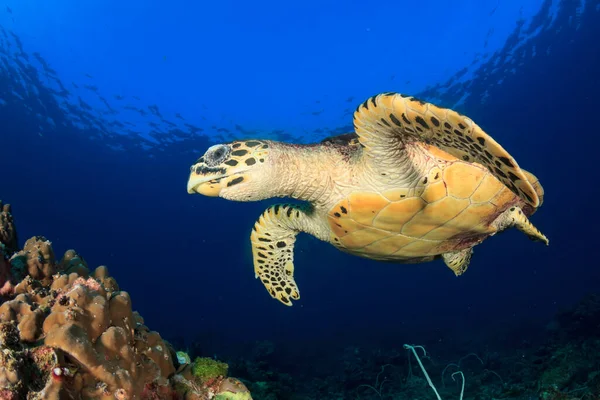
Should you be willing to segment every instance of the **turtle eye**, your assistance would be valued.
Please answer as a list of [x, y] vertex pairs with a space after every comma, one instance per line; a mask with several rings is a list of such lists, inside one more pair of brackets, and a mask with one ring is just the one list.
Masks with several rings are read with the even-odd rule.
[[221, 159], [225, 155], [225, 151], [222, 147], [218, 149], [214, 152], [214, 158], [217, 159]]
[[230, 153], [229, 147], [225, 145], [217, 145], [210, 149], [205, 156], [205, 160], [208, 166], [215, 166], [225, 161], [228, 157]]

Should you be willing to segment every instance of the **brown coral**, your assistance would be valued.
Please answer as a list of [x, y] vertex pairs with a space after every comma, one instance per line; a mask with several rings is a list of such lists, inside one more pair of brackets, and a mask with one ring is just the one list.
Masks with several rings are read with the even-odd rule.
[[176, 373], [173, 349], [159, 334], [146, 327], [141, 316], [133, 311], [131, 298], [127, 292], [120, 290], [114, 278], [110, 277], [106, 266], [101, 266], [90, 273], [87, 264], [75, 251], [69, 249], [57, 264], [50, 241], [38, 236], [28, 240], [21, 252], [16, 249], [8, 264], [4, 257], [0, 257], [20, 279], [8, 301], [0, 304], [0, 398], [54, 399], [69, 398], [168, 400], [176, 398], [206, 400], [220, 393], [231, 393], [233, 388], [248, 391], [240, 382], [230, 378], [220, 377], [218, 381], [208, 383], [190, 382], [191, 389], [180, 383], [188, 380]]
[[20, 341], [25, 342], [33, 342], [37, 340], [42, 332], [41, 328], [44, 317], [42, 310], [34, 304], [29, 296], [25, 294], [21, 294], [14, 299], [5, 303], [0, 306], [0, 322], [12, 322], [17, 324]]
[[[73, 250], [68, 250], [58, 263], [55, 258], [51, 243], [40, 235], [26, 241], [23, 249], [19, 251], [16, 242], [16, 235], [9, 208], [5, 206], [0, 216], [0, 263], [0, 284], [16, 278], [18, 282], [7, 295], [8, 300], [0, 304], [0, 399], [53, 399], [70, 398], [168, 400], [176, 398], [206, 400], [219, 394], [247, 390], [240, 382], [232, 378], [221, 377], [208, 383], [192, 382], [177, 373], [173, 359], [175, 352], [161, 336], [144, 325], [142, 317], [132, 309], [131, 298], [127, 292], [120, 290], [116, 280], [110, 276], [106, 267], [102, 265], [91, 273], [85, 260]], [[5, 252], [10, 251], [12, 255], [9, 264]]]
[[[74, 273], [68, 275], [56, 275], [50, 279], [48, 287], [31, 278], [26, 279], [16, 288], [20, 294], [0, 307], [0, 322], [16, 325], [20, 342], [24, 344], [43, 340], [46, 346], [57, 350], [65, 362], [61, 366], [77, 371], [78, 381], [73, 380], [70, 387], [86, 397], [111, 398], [116, 395], [132, 398], [141, 394], [149, 383], [169, 387], [168, 377], [175, 372], [170, 349], [157, 332], [151, 332], [142, 324], [137, 323], [131, 308], [131, 301], [127, 292], [107, 292], [95, 278], [84, 278]], [[5, 387], [14, 387], [20, 380], [16, 375], [7, 380]], [[108, 279], [105, 268], [101, 275]], [[61, 387], [66, 386], [61, 378]]]
[[11, 211], [11, 207], [9, 204], [3, 205], [1, 200], [0, 203], [0, 297], [12, 295], [14, 289], [13, 278], [11, 271], [11, 266], [7, 259], [18, 249], [17, 235]]
[[2, 243], [0, 243], [0, 297], [9, 296], [14, 292], [14, 286], [12, 282], [11, 265], [8, 260], [8, 256], [5, 252], [4, 247]]
[[11, 211], [11, 207], [10, 204], [3, 205], [2, 201], [0, 201], [0, 241], [6, 248], [6, 252], [9, 256], [18, 249], [18, 243], [17, 234]]
[[46, 287], [51, 281], [53, 276], [57, 271], [57, 266], [53, 250], [51, 246], [51, 242], [42, 236], [36, 236], [26, 241], [23, 249], [12, 256], [11, 263], [18, 272], [17, 276], [24, 276], [29, 275], [33, 280], [38, 280]]
[[71, 249], [66, 251], [58, 266], [58, 270], [66, 274], [75, 273], [78, 275], [86, 277], [89, 275], [89, 270], [87, 264], [83, 258], [76, 251]]

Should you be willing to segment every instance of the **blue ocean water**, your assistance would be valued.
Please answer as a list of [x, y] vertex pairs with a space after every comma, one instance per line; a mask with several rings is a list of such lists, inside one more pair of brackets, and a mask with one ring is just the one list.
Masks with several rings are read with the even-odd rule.
[[[360, 2], [171, 2], [113, 1], [93, 2], [6, 0], [0, 19], [0, 173], [0, 199], [12, 204], [22, 240], [40, 234], [51, 240], [58, 255], [73, 247], [93, 266], [106, 265], [150, 327], [171, 342], [196, 354], [235, 361], [255, 353], [259, 342], [273, 347], [269, 368], [291, 377], [295, 392], [329, 376], [348, 391], [365, 382], [345, 383], [341, 366], [350, 354], [397, 353], [398, 363], [405, 364], [404, 343], [420, 344], [440, 359], [456, 359], [472, 351], [505, 352], [542, 340], [554, 315], [600, 289], [600, 274], [596, 257], [599, 187], [597, 180], [599, 138], [600, 2], [588, 0], [382, 2], [375, 6]], [[549, 248], [532, 242], [514, 228], [477, 246], [469, 271], [457, 279], [440, 261], [417, 265], [386, 264], [347, 255], [307, 235], [299, 236], [295, 252], [296, 278], [303, 297], [291, 308], [274, 301], [254, 277], [249, 235], [256, 218], [277, 198], [254, 203], [237, 203], [185, 193], [190, 165], [211, 145], [240, 138], [261, 138], [306, 144], [352, 130], [352, 111], [369, 96], [388, 90], [409, 94], [467, 114], [508, 150], [523, 167], [537, 175], [546, 191], [544, 204], [531, 220], [551, 239]], [[337, 390], [337, 397], [322, 391], [319, 398], [351, 398]], [[311, 398], [314, 387], [296, 398]]]

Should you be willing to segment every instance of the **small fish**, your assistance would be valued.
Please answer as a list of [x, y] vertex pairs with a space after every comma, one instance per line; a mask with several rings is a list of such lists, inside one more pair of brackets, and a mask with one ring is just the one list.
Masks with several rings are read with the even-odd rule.
[[6, 10], [9, 14], [13, 14], [13, 13], [12, 9], [8, 6], [6, 6]]

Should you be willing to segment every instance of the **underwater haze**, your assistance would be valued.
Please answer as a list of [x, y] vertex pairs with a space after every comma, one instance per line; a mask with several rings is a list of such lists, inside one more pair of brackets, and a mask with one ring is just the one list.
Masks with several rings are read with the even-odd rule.
[[[425, 381], [413, 357], [410, 371], [405, 343], [424, 346], [431, 359], [424, 363], [444, 398], [460, 398], [460, 386], [444, 377], [443, 366], [473, 352], [481, 359], [462, 365], [466, 379], [465, 399], [536, 398], [544, 371], [563, 368], [532, 360], [589, 341], [600, 347], [600, 269], [597, 255], [599, 218], [598, 151], [600, 147], [600, 0], [498, 0], [357, 2], [353, 1], [131, 1], [6, 0], [0, 9], [0, 199], [12, 205], [21, 241], [39, 234], [50, 240], [57, 255], [74, 248], [90, 266], [106, 265], [149, 326], [180, 350], [229, 362], [230, 371], [245, 382], [257, 399], [435, 399]], [[250, 137], [303, 144], [354, 131], [353, 113], [368, 97], [384, 92], [397, 92], [458, 111], [474, 120], [527, 170], [537, 175], [545, 191], [544, 204], [530, 219], [550, 240], [549, 247], [531, 241], [515, 228], [494, 236], [476, 246], [469, 269], [459, 278], [439, 260], [420, 264], [383, 263], [346, 254], [304, 233], [296, 241], [294, 275], [303, 296], [290, 308], [273, 299], [254, 275], [250, 234], [255, 221], [267, 207], [287, 199], [240, 202], [187, 194], [186, 186], [191, 166], [212, 145]], [[599, 356], [581, 365], [552, 382], [555, 398], [600, 399]], [[584, 320], [595, 317], [584, 329], [568, 334], [574, 322]], [[518, 362], [536, 364], [525, 373], [515, 368]]]

